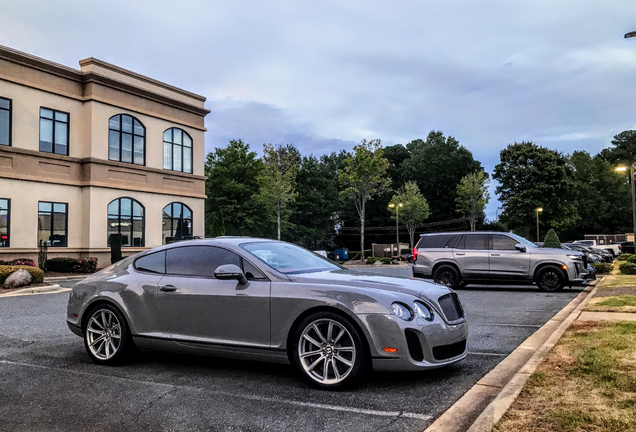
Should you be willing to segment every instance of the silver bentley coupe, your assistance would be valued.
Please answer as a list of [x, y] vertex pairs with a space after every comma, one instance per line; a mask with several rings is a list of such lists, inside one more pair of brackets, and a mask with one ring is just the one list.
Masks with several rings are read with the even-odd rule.
[[220, 237], [213, 239], [183, 241], [155, 248], [127, 258], [76, 284], [70, 295], [67, 312], [67, 323], [72, 331], [83, 338], [87, 353], [96, 364], [109, 365], [119, 363], [136, 350], [165, 350], [285, 363], [291, 363], [315, 386], [332, 390], [360, 381], [371, 370], [411, 371], [442, 367], [463, 359], [466, 355], [467, 324], [462, 306], [456, 294], [447, 287], [411, 278], [386, 277], [349, 270], [315, 253], [287, 242], [241, 237]]

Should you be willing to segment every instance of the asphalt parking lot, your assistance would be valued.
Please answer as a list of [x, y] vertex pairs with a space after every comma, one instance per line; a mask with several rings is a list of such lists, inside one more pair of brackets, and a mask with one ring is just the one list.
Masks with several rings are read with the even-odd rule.
[[[307, 386], [290, 366], [159, 353], [143, 353], [131, 363], [118, 367], [101, 367], [93, 364], [85, 353], [82, 341], [68, 330], [64, 321], [68, 291], [63, 293], [0, 298], [0, 431], [67, 430], [131, 431], [140, 430], [276, 430], [421, 431], [465, 393], [470, 387], [576, 296], [582, 289], [565, 290], [559, 293], [544, 293], [533, 287], [470, 287], [458, 291], [469, 321], [468, 358], [456, 365], [442, 369], [415, 373], [376, 373], [362, 387], [342, 392], [320, 391]], [[410, 276], [410, 268], [389, 268], [373, 268], [368, 271]]]

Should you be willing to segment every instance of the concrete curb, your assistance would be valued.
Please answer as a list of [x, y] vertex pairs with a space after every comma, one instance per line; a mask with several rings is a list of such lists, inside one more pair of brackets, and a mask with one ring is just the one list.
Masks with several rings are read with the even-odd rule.
[[65, 281], [69, 280], [73, 281], [74, 280], [82, 280], [88, 277], [87, 275], [84, 275], [80, 276], [70, 276], [50, 277], [44, 277], [43, 280], [45, 282], [50, 282]]
[[468, 392], [438, 418], [425, 432], [456, 432], [460, 431], [477, 432], [483, 432], [490, 431], [508, 409], [520, 393], [529, 377], [547, 354], [558, 341], [565, 331], [581, 312], [583, 308], [596, 292], [598, 286], [603, 279], [594, 285], [590, 285], [537, 331], [529, 337], [493, 369], [474, 385]]
[[0, 295], [0, 298], [7, 297], [26, 295], [41, 294], [61, 292], [70, 290], [70, 288], [63, 288], [56, 284], [52, 284], [54, 285], [47, 286], [28, 288], [17, 290], [11, 292], [6, 294]]

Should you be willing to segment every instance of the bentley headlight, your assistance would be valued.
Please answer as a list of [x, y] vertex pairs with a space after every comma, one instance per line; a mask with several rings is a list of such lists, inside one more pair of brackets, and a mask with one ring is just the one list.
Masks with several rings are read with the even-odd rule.
[[405, 305], [401, 303], [392, 303], [392, 309], [394, 314], [398, 317], [406, 321], [408, 321], [412, 319], [413, 318], [413, 314], [411, 310]]
[[428, 321], [432, 321], [433, 319], [433, 314], [431, 310], [426, 304], [419, 302], [415, 301], [417, 302], [414, 302], [414, 310], [416, 314], [418, 316], [423, 318]]
[[579, 255], [567, 255], [568, 258], [572, 260], [576, 260], [578, 261], [582, 260], [582, 257]]

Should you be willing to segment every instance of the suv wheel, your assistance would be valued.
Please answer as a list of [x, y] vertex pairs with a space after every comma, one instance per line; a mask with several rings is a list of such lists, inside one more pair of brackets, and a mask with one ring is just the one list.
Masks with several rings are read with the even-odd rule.
[[555, 266], [547, 266], [542, 268], [537, 272], [536, 276], [535, 281], [539, 289], [546, 291], [557, 291], [562, 289], [566, 281], [565, 275], [563, 274], [562, 270]]
[[433, 278], [434, 282], [448, 287], [453, 289], [459, 286], [461, 282], [461, 277], [459, 273], [456, 268], [450, 265], [442, 265], [435, 269], [433, 274]]

